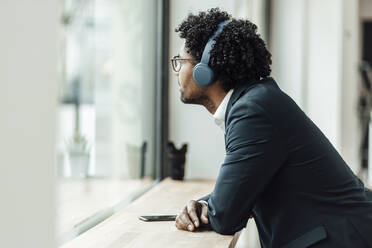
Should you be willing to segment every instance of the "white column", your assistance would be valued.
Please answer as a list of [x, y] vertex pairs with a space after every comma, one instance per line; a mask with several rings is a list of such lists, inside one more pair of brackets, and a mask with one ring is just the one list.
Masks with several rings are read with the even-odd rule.
[[321, 0], [313, 0], [308, 2], [308, 13], [309, 17], [308, 26], [308, 75], [307, 86], [308, 92], [307, 113], [310, 117], [326, 135], [336, 148], [340, 151], [341, 143], [340, 137], [341, 129], [341, 102], [342, 80], [341, 76], [342, 64], [342, 1], [336, 0], [323, 1]]
[[55, 247], [55, 166], [57, 86], [57, 61], [59, 26], [60, 17], [57, 6], [59, 1], [53, 0], [19, 1], [1, 0], [0, 5], [0, 116], [0, 192], [1, 199], [0, 210], [0, 247], [10, 247], [14, 248], [29, 247], [48, 248]]
[[360, 52], [361, 52], [360, 43], [360, 37], [359, 6], [359, 0], [343, 0], [342, 33], [342, 65], [342, 79], [341, 102], [341, 140], [341, 149], [340, 151], [344, 159], [354, 172], [358, 174], [360, 167], [360, 155], [361, 129], [358, 116], [358, 104], [359, 92], [361, 83], [358, 69], [361, 57]]
[[272, 75], [282, 89], [293, 98], [296, 103], [304, 110], [306, 110], [306, 79], [307, 53], [307, 5], [306, 0], [276, 0], [272, 2], [271, 20], [270, 49], [272, 53]]

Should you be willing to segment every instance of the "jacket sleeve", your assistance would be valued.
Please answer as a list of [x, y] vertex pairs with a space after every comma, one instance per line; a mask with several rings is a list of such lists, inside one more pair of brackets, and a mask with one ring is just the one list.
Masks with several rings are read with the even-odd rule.
[[237, 102], [230, 111], [229, 123], [226, 134], [226, 155], [222, 165], [213, 191], [208, 198], [208, 215], [211, 227], [217, 232], [223, 234], [233, 234], [245, 227], [257, 199], [284, 162], [286, 155], [286, 150], [282, 144], [284, 142], [280, 139], [278, 131], [262, 107], [252, 102]]
[[207, 195], [202, 197], [197, 200], [198, 201], [206, 201], [207, 202], [210, 196], [210, 194]]

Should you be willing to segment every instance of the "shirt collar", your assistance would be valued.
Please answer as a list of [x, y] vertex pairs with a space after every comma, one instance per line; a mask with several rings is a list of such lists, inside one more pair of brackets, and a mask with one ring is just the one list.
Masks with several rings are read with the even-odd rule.
[[213, 116], [216, 124], [225, 132], [225, 119], [226, 109], [231, 96], [233, 92], [233, 89], [230, 89], [230, 90], [226, 95], [218, 107], [216, 111]]

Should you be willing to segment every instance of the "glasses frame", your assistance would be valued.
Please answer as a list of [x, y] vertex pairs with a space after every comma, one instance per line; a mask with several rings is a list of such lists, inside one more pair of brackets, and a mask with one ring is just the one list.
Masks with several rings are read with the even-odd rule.
[[180, 58], [179, 55], [174, 56], [171, 60], [170, 58], [170, 60], [173, 71], [177, 73], [178, 72], [179, 72], [182, 66], [182, 63], [181, 66], [178, 68], [180, 69], [177, 69], [175, 63], [178, 61], [191, 61], [196, 62], [196, 60], [194, 59]]

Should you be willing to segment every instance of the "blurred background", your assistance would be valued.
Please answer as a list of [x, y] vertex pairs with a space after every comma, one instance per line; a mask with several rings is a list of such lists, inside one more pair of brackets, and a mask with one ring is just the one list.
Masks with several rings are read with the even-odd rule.
[[[246, 18], [258, 25], [258, 30], [273, 55], [272, 75], [282, 89], [289, 94], [326, 135], [354, 172], [368, 185], [372, 185], [372, 148], [369, 148], [370, 132], [372, 61], [372, 1], [368, 0], [207, 0], [203, 1], [159, 0], [54, 0], [18, 1], [2, 0], [0, 4], [0, 152], [0, 188], [1, 202], [0, 247], [7, 247], [57, 247], [88, 230], [131, 202], [169, 174], [167, 142], [172, 141], [176, 147], [188, 144], [185, 168], [185, 179], [216, 178], [225, 154], [224, 135], [204, 107], [181, 103], [176, 79], [169, 67], [169, 59], [178, 53], [182, 42], [174, 30], [187, 15], [218, 6], [236, 18]], [[250, 223], [251, 240], [257, 240], [254, 224]]]

